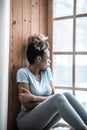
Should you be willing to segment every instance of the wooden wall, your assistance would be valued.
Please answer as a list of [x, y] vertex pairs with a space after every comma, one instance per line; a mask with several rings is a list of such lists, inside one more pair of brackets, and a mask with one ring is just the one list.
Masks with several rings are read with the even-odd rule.
[[8, 106], [8, 130], [17, 130], [16, 123], [16, 117], [18, 113], [20, 105], [19, 101], [18, 100], [18, 91], [16, 83], [16, 73], [18, 69], [19, 68], [27, 65], [27, 61], [25, 57], [26, 46], [28, 37], [29, 36], [32, 34], [37, 33], [41, 33], [47, 35], [48, 33], [48, 0], [11, 0], [11, 26], [10, 31], [11, 29], [10, 38], [10, 51], [9, 68], [9, 89]]

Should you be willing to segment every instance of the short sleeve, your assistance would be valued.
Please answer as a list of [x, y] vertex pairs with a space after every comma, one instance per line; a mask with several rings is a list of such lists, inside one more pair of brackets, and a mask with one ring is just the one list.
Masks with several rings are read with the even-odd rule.
[[18, 84], [18, 82], [25, 83], [29, 83], [28, 75], [26, 70], [23, 68], [22, 68], [17, 71], [16, 80]]
[[51, 68], [49, 68], [51, 67], [47, 68], [48, 76], [49, 80], [52, 81], [53, 80], [52, 71], [51, 73]]

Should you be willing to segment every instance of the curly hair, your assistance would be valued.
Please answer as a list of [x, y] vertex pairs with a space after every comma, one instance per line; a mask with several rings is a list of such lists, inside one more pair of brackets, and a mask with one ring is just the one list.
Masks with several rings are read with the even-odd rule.
[[48, 40], [48, 37], [46, 37], [42, 34], [33, 34], [35, 35], [31, 35], [28, 39], [27, 55], [27, 59], [30, 64], [33, 64], [34, 63], [37, 56], [41, 56], [42, 57], [45, 52], [43, 52], [47, 49], [49, 49], [49, 44], [47, 40]]

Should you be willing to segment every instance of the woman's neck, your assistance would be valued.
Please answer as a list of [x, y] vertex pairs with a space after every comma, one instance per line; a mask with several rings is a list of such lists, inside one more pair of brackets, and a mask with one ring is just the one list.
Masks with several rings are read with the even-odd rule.
[[38, 78], [40, 78], [40, 69], [37, 69], [39, 68], [35, 65], [29, 65], [29, 69], [33, 75], [34, 75]]

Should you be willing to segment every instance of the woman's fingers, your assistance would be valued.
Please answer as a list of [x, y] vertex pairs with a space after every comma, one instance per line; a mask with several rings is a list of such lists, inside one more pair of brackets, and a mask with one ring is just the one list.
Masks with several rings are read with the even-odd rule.
[[19, 96], [19, 100], [22, 102], [28, 102], [29, 98], [28, 100], [29, 97], [29, 94], [25, 93], [20, 93]]
[[29, 89], [28, 91], [27, 89], [22, 87], [21, 90], [26, 93], [29, 93]]

